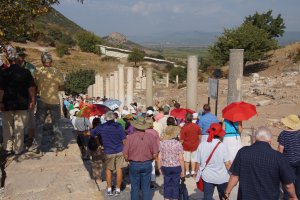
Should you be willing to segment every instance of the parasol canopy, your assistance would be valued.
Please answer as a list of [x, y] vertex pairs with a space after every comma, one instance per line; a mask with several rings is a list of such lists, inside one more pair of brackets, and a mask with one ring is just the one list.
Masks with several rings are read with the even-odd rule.
[[86, 105], [80, 110], [79, 115], [79, 116], [84, 117], [88, 117], [86, 118], [93, 116], [100, 116], [104, 114], [109, 111], [111, 111], [111, 109], [104, 105], [100, 104], [88, 104], [90, 105]]
[[112, 110], [114, 110], [120, 107], [121, 103], [121, 101], [116, 99], [108, 99], [110, 100], [106, 100], [103, 104], [104, 105], [111, 109]]
[[236, 102], [232, 103], [224, 108], [222, 111], [223, 118], [228, 120], [234, 122], [242, 121], [250, 119], [252, 117], [257, 114], [256, 110], [256, 106], [242, 101], [238, 102]]
[[176, 108], [174, 109], [170, 112], [170, 116], [172, 116], [176, 118], [177, 119], [185, 119], [187, 113], [188, 113], [192, 114], [196, 112], [192, 110], [187, 108]]

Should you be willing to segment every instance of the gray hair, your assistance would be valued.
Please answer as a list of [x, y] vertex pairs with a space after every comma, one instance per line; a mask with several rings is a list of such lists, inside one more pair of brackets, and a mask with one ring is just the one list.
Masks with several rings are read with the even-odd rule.
[[107, 121], [114, 120], [115, 119], [115, 115], [114, 112], [110, 111], [108, 111], [105, 115], [106, 122]]
[[264, 126], [257, 128], [257, 130], [255, 132], [255, 139], [258, 141], [264, 141], [268, 142], [271, 141], [272, 137], [272, 134], [270, 129]]
[[168, 115], [170, 111], [170, 107], [169, 106], [165, 106], [164, 105], [163, 110], [164, 115]]

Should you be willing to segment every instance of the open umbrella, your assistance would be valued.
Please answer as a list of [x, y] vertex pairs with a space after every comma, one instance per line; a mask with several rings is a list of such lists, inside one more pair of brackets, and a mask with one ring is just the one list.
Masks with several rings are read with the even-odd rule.
[[224, 108], [222, 111], [223, 118], [228, 120], [234, 122], [242, 121], [250, 119], [252, 117], [257, 114], [256, 110], [256, 106], [242, 101], [240, 102], [236, 102], [232, 103]]
[[111, 109], [104, 105], [100, 104], [91, 104], [84, 106], [80, 111], [79, 116], [83, 117], [100, 116], [111, 110]]
[[185, 119], [187, 113], [188, 113], [192, 114], [196, 112], [192, 110], [187, 108], [176, 108], [174, 109], [170, 112], [170, 116], [172, 116], [176, 118], [177, 119]]
[[118, 108], [119, 108], [120, 104], [121, 106], [121, 101], [120, 101], [116, 99], [111, 99], [107, 100], [102, 104], [108, 107], [112, 110], [114, 110]]

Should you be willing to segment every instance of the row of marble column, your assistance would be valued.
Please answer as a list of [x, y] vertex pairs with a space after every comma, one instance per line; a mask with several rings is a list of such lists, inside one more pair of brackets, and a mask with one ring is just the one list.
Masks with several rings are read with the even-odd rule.
[[[106, 77], [101, 76], [100, 74], [96, 74], [95, 79], [95, 84], [91, 85], [88, 89], [88, 96], [93, 97], [104, 97], [112, 99], [117, 99], [121, 101], [125, 105], [129, 106], [133, 101], [133, 90], [134, 84], [133, 71], [133, 67], [126, 67], [122, 64], [118, 64], [118, 70], [106, 75]], [[152, 67], [146, 67], [146, 102], [147, 106], [152, 105], [153, 103], [153, 90]], [[127, 79], [125, 84], [125, 68], [127, 71]], [[125, 96], [125, 86], [126, 84], [126, 99]], [[105, 90], [103, 89], [105, 85]]]
[[[118, 71], [115, 71], [106, 76], [104, 85], [104, 77], [97, 74], [95, 78], [95, 84], [91, 87], [88, 88], [89, 96], [100, 97], [104, 97], [114, 99], [118, 99], [125, 105], [129, 106], [133, 101], [133, 90], [134, 84], [133, 71], [133, 67], [126, 67], [127, 71], [126, 90], [126, 100], [125, 97], [125, 77], [124, 79], [125, 71], [125, 66], [122, 64], [118, 64]], [[242, 100], [242, 87], [243, 67], [243, 49], [231, 49], [230, 52], [230, 59], [228, 87], [228, 104], [234, 102]], [[198, 73], [198, 56], [188, 56], [187, 74], [187, 78], [186, 101], [187, 103], [186, 107], [193, 110], [197, 110], [197, 103], [198, 99], [197, 95]], [[153, 88], [152, 67], [146, 67], [146, 106], [153, 106]], [[176, 77], [176, 82], [178, 85], [178, 77]], [[103, 89], [105, 84], [105, 94]], [[167, 83], [169, 78], [167, 74]]]

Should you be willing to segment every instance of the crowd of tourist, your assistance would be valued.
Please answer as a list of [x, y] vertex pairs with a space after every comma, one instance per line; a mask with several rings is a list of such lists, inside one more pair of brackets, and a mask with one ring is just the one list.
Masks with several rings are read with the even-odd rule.
[[88, 116], [83, 114], [83, 110], [89, 105], [104, 104], [107, 98], [91, 98], [86, 95], [68, 96], [63, 101], [63, 109], [60, 105], [59, 91], [63, 90], [64, 81], [61, 72], [56, 68], [52, 67], [52, 55], [46, 51], [41, 54], [41, 67], [36, 68], [25, 60], [26, 54], [11, 47], [5, 49], [5, 60], [0, 61], [0, 107], [2, 115], [3, 131], [2, 151], [9, 155], [20, 155], [27, 151], [38, 153], [42, 151], [42, 142], [46, 115], [50, 113], [54, 136], [54, 146], [56, 151], [63, 151], [65, 147], [63, 143], [63, 133], [59, 124], [62, 109], [65, 118], [69, 118], [74, 128], [74, 134], [84, 162], [91, 160], [94, 180], [99, 181], [106, 181], [106, 196], [121, 195], [126, 184], [131, 183], [131, 200], [141, 199], [146, 200], [151, 199], [151, 189], [157, 189], [156, 176], [163, 176], [163, 199], [180, 199], [180, 182], [183, 178], [190, 179], [195, 179], [195, 186], [204, 191], [204, 200], [213, 199], [214, 188], [217, 188], [220, 199], [230, 199], [230, 193], [239, 182], [238, 199], [248, 200], [261, 199], [272, 200], [279, 199], [281, 187], [283, 191], [283, 198], [297, 200], [300, 195], [300, 118], [296, 115], [291, 115], [283, 118], [282, 122], [286, 128], [278, 137], [278, 151], [271, 148], [272, 134], [269, 128], [263, 127], [258, 128], [255, 133], [255, 143], [250, 146], [242, 147], [241, 136], [243, 130], [242, 121], [219, 120], [212, 112], [209, 105], [205, 104], [200, 112], [194, 112], [186, 111], [183, 117], [174, 116], [173, 111], [180, 108], [180, 104], [175, 101], [173, 105], [163, 105], [158, 102], [153, 106], [140, 106], [136, 103], [131, 103], [129, 107], [123, 106], [108, 110], [102, 113]]

